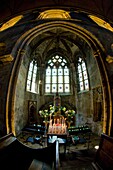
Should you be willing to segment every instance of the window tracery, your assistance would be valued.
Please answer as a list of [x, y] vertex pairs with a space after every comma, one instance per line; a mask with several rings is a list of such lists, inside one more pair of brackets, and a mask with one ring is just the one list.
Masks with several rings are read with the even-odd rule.
[[37, 64], [35, 60], [32, 60], [30, 63], [28, 72], [27, 81], [27, 85], [26, 90], [29, 91], [37, 93], [37, 85], [36, 81], [37, 71]]
[[79, 91], [89, 90], [89, 83], [87, 70], [85, 62], [81, 57], [79, 57], [77, 65], [78, 80], [79, 87]]
[[47, 63], [46, 71], [45, 86], [45, 93], [57, 93], [55, 92], [62, 93], [69, 93], [70, 91], [70, 79], [69, 75], [70, 75], [67, 61], [61, 56], [57, 55], [54, 56], [50, 59], [49, 60]]

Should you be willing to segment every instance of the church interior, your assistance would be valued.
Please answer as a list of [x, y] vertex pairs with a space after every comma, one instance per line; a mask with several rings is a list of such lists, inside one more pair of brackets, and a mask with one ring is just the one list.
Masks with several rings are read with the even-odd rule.
[[[65, 144], [69, 143], [69, 139], [72, 142], [78, 142], [78, 134], [85, 136], [87, 132], [89, 138], [95, 135], [98, 139], [98, 145], [101, 140], [101, 135], [105, 133], [105, 138], [109, 136], [111, 144], [113, 133], [113, 2], [110, 0], [96, 0], [92, 1], [88, 0], [81, 1], [77, 0], [51, 0], [47, 1], [25, 0], [21, 1], [13, 0], [1, 0], [0, 3], [0, 133], [1, 149], [9, 135], [12, 140], [23, 139], [25, 132], [29, 134], [31, 133], [35, 136], [29, 138], [30, 142], [37, 143], [38, 138], [35, 134], [40, 134], [42, 143], [46, 136], [47, 142], [47, 147], [55, 147], [50, 145], [52, 140], [55, 142], [59, 135], [61, 145], [63, 137], [64, 150], [65, 151]], [[28, 169], [32, 158], [27, 157], [30, 163], [23, 170]], [[64, 142], [66, 139], [68, 134], [68, 142]], [[66, 170], [64, 167], [64, 169], [60, 167], [61, 170]], [[70, 166], [67, 170], [72, 169]], [[107, 162], [107, 158], [103, 160]], [[18, 145], [17, 140], [15, 145]], [[36, 148], [39, 146], [36, 143]], [[60, 168], [55, 167], [56, 170]], [[75, 148], [75, 145], [71, 146]], [[111, 166], [111, 160], [109, 167]]]

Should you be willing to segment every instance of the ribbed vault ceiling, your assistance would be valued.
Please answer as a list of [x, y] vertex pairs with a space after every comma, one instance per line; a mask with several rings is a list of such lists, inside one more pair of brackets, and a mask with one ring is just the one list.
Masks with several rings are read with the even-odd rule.
[[69, 57], [70, 62], [73, 62], [73, 57], [75, 53], [79, 52], [79, 47], [80, 49], [80, 50], [84, 52], [84, 46], [85, 48], [87, 43], [77, 35], [66, 30], [61, 28], [56, 28], [42, 34], [38, 37], [32, 41], [31, 45], [35, 50], [35, 56], [42, 57], [44, 59], [45, 59], [51, 55], [56, 52], [58, 53], [58, 52], [64, 55], [65, 56]]

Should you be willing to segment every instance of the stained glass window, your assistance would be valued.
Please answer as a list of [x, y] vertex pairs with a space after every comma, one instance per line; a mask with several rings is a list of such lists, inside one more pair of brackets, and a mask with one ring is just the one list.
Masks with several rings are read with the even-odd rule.
[[78, 73], [78, 77], [79, 87], [79, 91], [89, 90], [89, 84], [87, 71], [85, 61], [80, 57], [79, 56], [78, 63], [78, 69], [77, 67], [78, 71], [77, 69]]
[[36, 78], [37, 72], [37, 65], [35, 61], [36, 60], [34, 60], [30, 62], [28, 73], [27, 79], [27, 83], [26, 90], [28, 91], [35, 92], [36, 94], [37, 90]]
[[67, 62], [62, 56], [56, 55], [52, 57], [47, 63], [46, 71], [45, 86], [45, 93], [57, 93], [55, 92], [62, 93], [69, 93], [70, 91], [70, 83], [69, 74], [69, 70]]

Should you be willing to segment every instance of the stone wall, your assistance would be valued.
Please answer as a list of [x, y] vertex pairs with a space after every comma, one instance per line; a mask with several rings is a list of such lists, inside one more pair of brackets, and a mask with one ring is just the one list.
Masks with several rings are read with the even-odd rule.
[[6, 128], [6, 104], [7, 92], [9, 84], [10, 75], [11, 73], [12, 63], [8, 63], [4, 64], [4, 63], [0, 65], [0, 136], [1, 136], [5, 135], [7, 131]]

